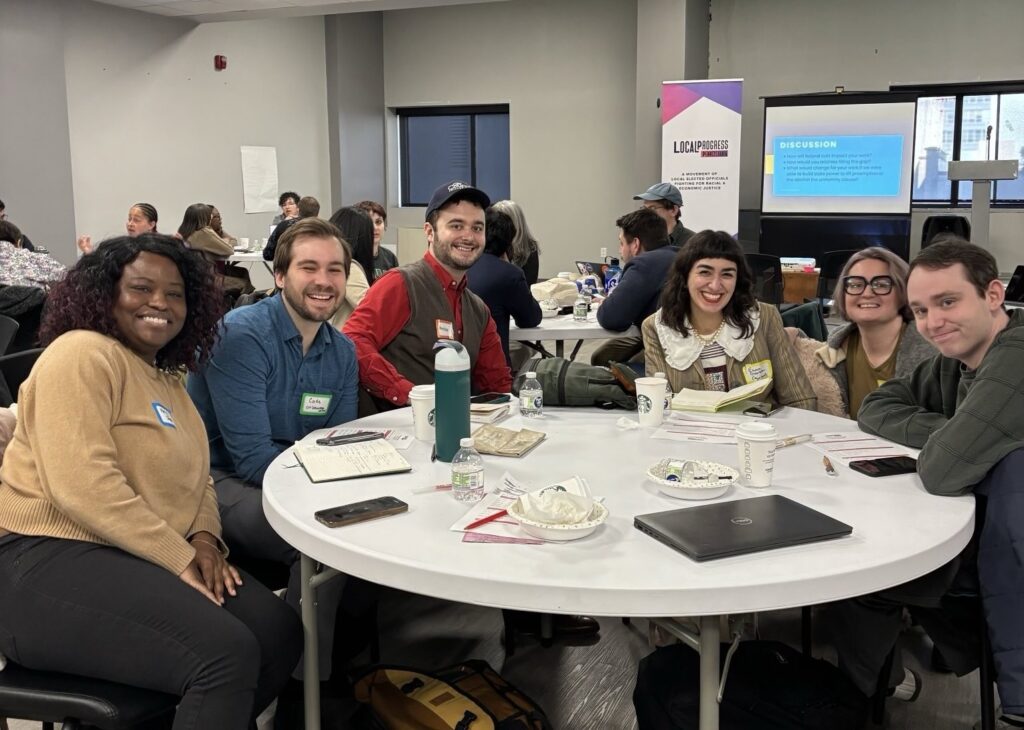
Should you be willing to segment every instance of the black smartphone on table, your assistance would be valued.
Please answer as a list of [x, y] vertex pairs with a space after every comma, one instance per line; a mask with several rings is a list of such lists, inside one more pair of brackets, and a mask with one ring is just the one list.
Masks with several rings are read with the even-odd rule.
[[779, 405], [774, 405], [769, 402], [758, 402], [752, 404], [743, 410], [742, 415], [767, 418], [779, 412], [783, 407]]
[[916, 473], [916, 460], [908, 456], [895, 456], [872, 459], [851, 461], [849, 465], [851, 469], [872, 477], [880, 477]]
[[327, 526], [333, 528], [401, 513], [408, 511], [408, 504], [392, 496], [386, 496], [359, 502], [329, 508], [315, 512], [314, 516], [318, 521]]
[[510, 402], [511, 398], [511, 394], [505, 393], [490, 392], [473, 396], [470, 399], [471, 404], [486, 404]]

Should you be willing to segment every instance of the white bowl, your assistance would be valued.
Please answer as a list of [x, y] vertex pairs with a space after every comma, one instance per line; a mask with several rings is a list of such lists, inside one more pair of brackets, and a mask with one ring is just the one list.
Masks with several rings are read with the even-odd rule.
[[521, 511], [520, 501], [516, 500], [508, 509], [508, 514], [518, 521], [523, 530], [532, 536], [548, 541], [562, 542], [580, 539], [591, 534], [603, 523], [607, 520], [609, 513], [608, 509], [601, 503], [595, 502], [589, 518], [583, 522], [574, 524], [563, 525], [543, 523], [526, 517]]
[[672, 462], [678, 463], [680, 459], [664, 459], [647, 469], [647, 478], [654, 483], [662, 493], [672, 498], [692, 500], [706, 500], [718, 497], [726, 493], [739, 478], [738, 471], [726, 465], [714, 462], [689, 460], [710, 475], [718, 476], [718, 479], [698, 480], [670, 480], [665, 478], [668, 466]]
[[557, 316], [559, 309], [550, 309], [542, 308], [542, 318], [549, 318]]

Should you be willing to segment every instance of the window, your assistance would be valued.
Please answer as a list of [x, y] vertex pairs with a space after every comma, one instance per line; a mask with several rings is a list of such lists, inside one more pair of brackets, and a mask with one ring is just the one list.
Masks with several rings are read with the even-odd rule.
[[439, 185], [454, 179], [463, 180], [483, 190], [494, 201], [510, 198], [509, 151], [509, 113], [506, 104], [476, 107], [398, 108], [401, 176], [401, 206], [426, 206], [433, 192]]
[[[1024, 81], [986, 84], [964, 84], [916, 87], [893, 87], [893, 90], [914, 90], [920, 94], [918, 99], [913, 179], [913, 204], [925, 206], [965, 206], [970, 204], [972, 184], [947, 180], [948, 164], [950, 160], [1017, 160], [1019, 168], [1024, 168]], [[1010, 207], [1024, 206], [1024, 178], [1020, 174], [1016, 180], [994, 182], [992, 201], [995, 206]]]

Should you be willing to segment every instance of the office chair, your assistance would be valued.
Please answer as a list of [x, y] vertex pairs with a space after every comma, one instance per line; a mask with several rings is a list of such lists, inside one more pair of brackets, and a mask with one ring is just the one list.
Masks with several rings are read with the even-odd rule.
[[851, 250], [841, 250], [825, 252], [819, 259], [819, 275], [816, 296], [823, 308], [826, 307], [825, 301], [831, 298], [837, 284], [841, 271], [849, 259], [858, 249]]
[[778, 306], [783, 303], [784, 283], [780, 257], [771, 254], [745, 253], [745, 257], [753, 273], [755, 297], [760, 301]]
[[10, 344], [13, 340], [20, 326], [17, 320], [11, 318], [4, 315], [0, 315], [0, 355], [5, 354]]
[[27, 350], [7, 355], [0, 356], [0, 407], [7, 407], [16, 400], [19, 387], [28, 376], [35, 362], [44, 349], [39, 348], [32, 350]]
[[964, 216], [948, 215], [940, 216], [930, 216], [925, 219], [922, 229], [921, 248], [929, 245], [934, 237], [941, 233], [952, 233], [970, 241], [971, 233], [971, 224]]

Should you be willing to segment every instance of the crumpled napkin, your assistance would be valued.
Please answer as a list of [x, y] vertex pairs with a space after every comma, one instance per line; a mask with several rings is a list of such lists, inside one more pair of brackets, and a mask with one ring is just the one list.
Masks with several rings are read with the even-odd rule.
[[640, 428], [638, 421], [624, 416], [619, 418], [615, 421], [618, 428], [628, 430]]
[[519, 496], [522, 513], [529, 519], [546, 524], [561, 525], [577, 524], [586, 521], [593, 511], [594, 499], [588, 494], [571, 493], [561, 483]]

